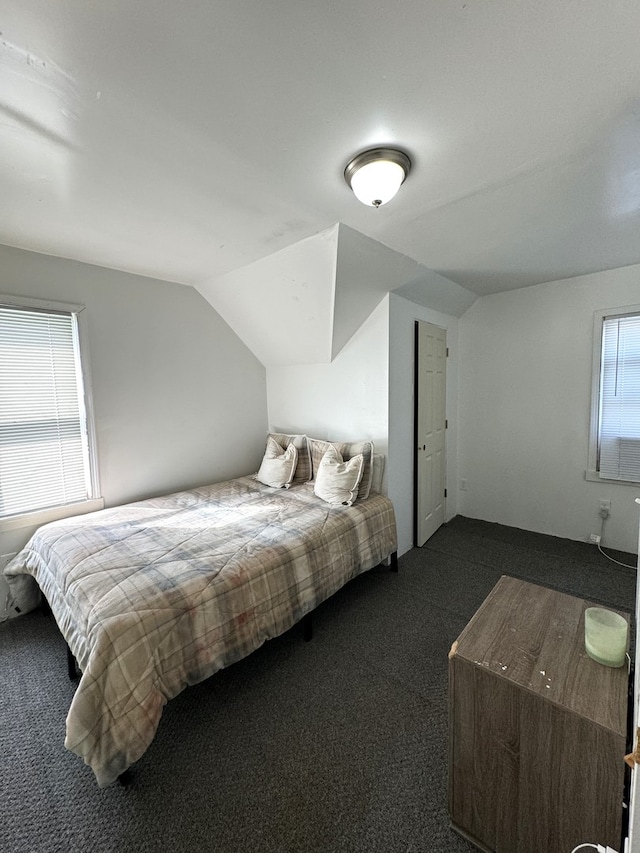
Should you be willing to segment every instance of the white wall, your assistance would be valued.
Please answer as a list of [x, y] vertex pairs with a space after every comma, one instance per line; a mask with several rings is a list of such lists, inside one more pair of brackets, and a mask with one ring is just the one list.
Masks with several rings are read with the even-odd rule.
[[445, 504], [445, 520], [450, 520], [457, 512], [457, 494], [454, 485], [457, 481], [458, 368], [460, 362], [458, 354], [458, 318], [431, 310], [409, 301], [395, 294], [390, 295], [389, 403], [389, 426], [388, 493], [396, 509], [400, 555], [413, 546], [414, 406], [414, 346], [415, 322], [421, 320], [446, 329], [449, 352], [446, 381], [446, 415], [448, 422], [446, 453], [446, 478], [448, 494]]
[[640, 299], [640, 266], [632, 266], [479, 298], [460, 320], [460, 403], [459, 478], [467, 480], [468, 491], [458, 491], [459, 512], [464, 515], [577, 540], [588, 540], [590, 534], [600, 532], [599, 499], [611, 499], [611, 517], [605, 523], [603, 545], [634, 553], [637, 545], [637, 505], [633, 502], [640, 489], [629, 486], [586, 481], [592, 377], [593, 311], [638, 303]]
[[[101, 487], [106, 506], [256, 471], [263, 452], [267, 421], [265, 369], [211, 306], [193, 288], [0, 246], [0, 293], [83, 304], [86, 308]], [[32, 531], [24, 529], [0, 535], [0, 554], [12, 553], [22, 546]], [[0, 588], [0, 612], [5, 598]]]
[[389, 374], [388, 369], [389, 327], [388, 318], [388, 295], [379, 304], [332, 362], [328, 364], [277, 366], [267, 368], [267, 386], [269, 423], [272, 430], [295, 433], [305, 433], [313, 437], [331, 440], [372, 439], [377, 452], [387, 455]]

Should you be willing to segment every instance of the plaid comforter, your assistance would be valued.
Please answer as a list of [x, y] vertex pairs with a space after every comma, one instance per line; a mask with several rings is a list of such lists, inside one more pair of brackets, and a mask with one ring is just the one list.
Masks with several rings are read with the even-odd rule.
[[184, 689], [249, 654], [267, 640], [281, 634], [357, 574], [370, 569], [397, 548], [393, 506], [387, 498], [375, 494], [351, 507], [331, 507], [315, 496], [309, 483], [278, 491], [245, 477], [44, 525], [5, 570], [14, 606], [25, 612], [40, 600], [36, 583], [47, 598], [59, 626], [83, 673], [67, 716], [65, 747], [81, 756], [92, 768], [101, 788], [111, 783], [146, 751], [154, 737], [165, 703]]

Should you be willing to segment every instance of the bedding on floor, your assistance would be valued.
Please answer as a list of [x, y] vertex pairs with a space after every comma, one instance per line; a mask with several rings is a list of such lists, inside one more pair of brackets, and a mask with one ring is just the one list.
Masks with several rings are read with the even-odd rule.
[[395, 517], [391, 501], [376, 492], [350, 506], [334, 506], [315, 495], [313, 482], [292, 482], [288, 488], [272, 488], [249, 476], [43, 525], [5, 570], [14, 608], [24, 613], [38, 605], [41, 589], [83, 674], [67, 716], [65, 746], [89, 763], [101, 788], [111, 783], [144, 754], [154, 737], [165, 703], [184, 689], [251, 653], [267, 640], [283, 633], [352, 578], [378, 564], [397, 549]]

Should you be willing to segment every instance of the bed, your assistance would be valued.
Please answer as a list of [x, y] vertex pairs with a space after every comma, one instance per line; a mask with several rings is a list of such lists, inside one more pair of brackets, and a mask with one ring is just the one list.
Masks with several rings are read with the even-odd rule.
[[[91, 766], [100, 788], [111, 784], [142, 756], [154, 738], [166, 702], [185, 689], [251, 653], [269, 639], [282, 634], [350, 580], [395, 555], [397, 544], [393, 504], [370, 486], [376, 469], [372, 446], [368, 461], [368, 488], [363, 491], [364, 464], [349, 502], [320, 498], [319, 465], [326, 462], [325, 441], [315, 448], [316, 470], [310, 450], [303, 461], [301, 448], [285, 486], [267, 485], [256, 474], [43, 525], [5, 570], [15, 612], [26, 612], [38, 606], [42, 592], [82, 673], [67, 716], [65, 746]], [[275, 465], [294, 442], [282, 435]], [[338, 466], [344, 468], [362, 454], [341, 453]], [[259, 475], [268, 461], [269, 442]]]

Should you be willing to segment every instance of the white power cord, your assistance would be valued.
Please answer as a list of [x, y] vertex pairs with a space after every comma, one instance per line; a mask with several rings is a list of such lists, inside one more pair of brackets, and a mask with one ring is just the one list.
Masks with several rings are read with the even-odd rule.
[[620, 566], [636, 570], [637, 566], [624, 563], [620, 562], [604, 552], [602, 548], [601, 543], [603, 536], [604, 525], [607, 516], [603, 516], [601, 523], [601, 532], [599, 540], [597, 544], [598, 549], [604, 557]]
[[618, 853], [614, 849], [609, 846], [604, 846], [599, 844], [591, 843], [583, 843], [574, 848], [570, 853], [578, 853], [576, 852], [585, 848], [591, 848], [598, 851], [598, 853]]

